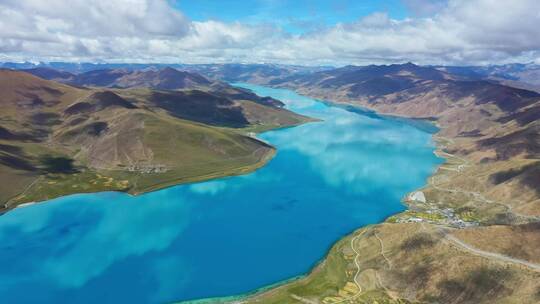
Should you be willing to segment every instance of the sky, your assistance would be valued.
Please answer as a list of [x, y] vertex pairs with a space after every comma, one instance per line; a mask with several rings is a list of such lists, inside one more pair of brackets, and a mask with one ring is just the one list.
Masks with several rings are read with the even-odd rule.
[[540, 1], [535, 0], [303, 0], [94, 0], [0, 0], [0, 61], [33, 61], [176, 63], [274, 63], [308, 65], [385, 64], [411, 61], [420, 64], [471, 65], [501, 64], [515, 62], [540, 62]]
[[359, 17], [368, 15], [376, 11], [386, 12], [394, 19], [404, 19], [407, 15], [407, 10], [401, 1], [397, 0], [382, 1], [378, 0], [365, 0], [361, 1], [347, 0], [307, 0], [285, 1], [276, 0], [254, 1], [228, 0], [230, 1], [200, 0], [198, 1], [178, 1], [175, 6], [192, 20], [198, 21], [213, 20], [225, 22], [234, 22], [239, 21], [245, 24], [255, 25], [260, 24], [272, 24], [289, 33], [299, 34], [322, 29], [329, 26], [334, 26], [339, 23], [356, 21]]

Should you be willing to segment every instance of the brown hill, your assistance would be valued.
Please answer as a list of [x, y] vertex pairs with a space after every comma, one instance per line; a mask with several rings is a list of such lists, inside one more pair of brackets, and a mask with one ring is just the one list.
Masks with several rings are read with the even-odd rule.
[[117, 108], [134, 109], [137, 107], [132, 103], [124, 99], [118, 95], [112, 92], [108, 91], [99, 91], [101, 92], [96, 92], [73, 104], [66, 108], [63, 112], [67, 115], [81, 114], [82, 113], [86, 114], [99, 111], [110, 108]]
[[[207, 91], [185, 89], [180, 91], [156, 91], [148, 88], [126, 89], [91, 89], [72, 86], [42, 79], [27, 73], [0, 69], [0, 89], [3, 93], [0, 101], [3, 110], [0, 117], [0, 199], [5, 203], [4, 210], [23, 202], [36, 201], [76, 192], [119, 190], [136, 193], [180, 182], [197, 180], [244, 172], [262, 165], [272, 153], [273, 149], [264, 143], [243, 135], [245, 129], [265, 129], [302, 123], [308, 119], [283, 109], [250, 92], [229, 87], [218, 94]], [[257, 115], [252, 114], [254, 106], [258, 108]]]
[[103, 87], [110, 88], [148, 88], [162, 90], [188, 90], [195, 89], [212, 92], [213, 95], [238, 100], [251, 100], [265, 105], [274, 106], [283, 106], [283, 103], [270, 97], [261, 97], [254, 94], [248, 90], [234, 87], [224, 82], [215, 80], [211, 81], [194, 72], [181, 71], [168, 67], [159, 70], [153, 69], [139, 70], [117, 69], [106, 69], [94, 70], [78, 74], [72, 74], [48, 68], [39, 68], [24, 70], [25, 71], [39, 77], [50, 80], [55, 80], [77, 86]]
[[78, 74], [74, 74], [49, 68], [39, 68], [22, 70], [44, 79], [58, 81], [78, 86], [91, 86], [100, 87], [123, 88], [145, 87], [163, 90], [173, 90], [189, 88], [193, 88], [199, 86], [207, 86], [211, 85], [211, 81], [196, 73], [181, 71], [168, 67], [160, 69], [133, 70], [125, 69], [102, 69], [85, 72]]
[[[445, 138], [444, 151], [467, 159], [468, 163], [458, 168], [469, 174], [458, 174], [449, 179], [445, 184], [470, 192], [478, 192], [486, 196], [489, 201], [498, 201], [503, 198], [503, 204], [510, 206], [515, 213], [529, 215], [540, 215], [540, 197], [537, 190], [540, 186], [540, 177], [537, 170], [522, 170], [523, 166], [537, 166], [540, 159], [540, 94], [538, 93], [483, 80], [466, 80], [461, 76], [452, 74], [429, 67], [422, 67], [410, 64], [398, 65], [356, 67], [352, 66], [301, 75], [294, 75], [279, 79], [267, 80], [270, 85], [294, 89], [300, 93], [322, 99], [351, 104], [373, 109], [380, 113], [431, 120], [441, 128], [436, 136]], [[495, 183], [492, 177], [505, 172], [515, 172], [514, 176], [505, 182]], [[500, 208], [479, 204], [472, 204], [471, 208], [492, 208], [491, 217], [501, 212]], [[434, 190], [429, 193], [438, 199], [448, 197], [449, 193]], [[463, 204], [470, 205], [466, 200]]]
[[148, 87], [163, 90], [172, 90], [197, 87], [198, 86], [207, 86], [211, 84], [211, 82], [198, 74], [181, 71], [171, 68], [165, 68], [160, 70], [138, 71], [132, 72], [127, 74], [115, 82], [114, 86], [123, 88], [138, 87]]

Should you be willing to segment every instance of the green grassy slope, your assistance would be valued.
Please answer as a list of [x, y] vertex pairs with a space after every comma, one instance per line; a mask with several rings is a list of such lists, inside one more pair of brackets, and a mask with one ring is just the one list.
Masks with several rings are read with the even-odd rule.
[[[75, 162], [72, 171], [62, 172], [48, 172], [42, 171], [25, 175], [22, 171], [16, 172], [2, 171], [7, 179], [21, 180], [21, 187], [33, 183], [31, 187], [11, 200], [9, 207], [28, 201], [40, 201], [72, 193], [113, 190], [124, 191], [135, 194], [157, 189], [179, 183], [190, 182], [230, 175], [246, 173], [263, 165], [273, 154], [273, 148], [263, 143], [235, 132], [213, 128], [187, 121], [164, 119], [157, 115], [139, 114], [132, 118], [145, 124], [143, 129], [133, 131], [129, 136], [136, 136], [135, 133], [140, 133], [142, 141], [151, 154], [151, 160], [132, 159], [132, 165], [127, 162], [113, 167], [106, 166], [102, 168], [89, 165], [87, 158], [81, 156], [81, 161]], [[31, 164], [36, 167], [40, 166], [39, 159], [50, 152], [38, 148], [33, 151], [26, 152]], [[5, 192], [6, 196], [13, 196], [17, 191]], [[23, 151], [30, 150], [23, 146]], [[69, 158], [69, 154], [62, 156]]]

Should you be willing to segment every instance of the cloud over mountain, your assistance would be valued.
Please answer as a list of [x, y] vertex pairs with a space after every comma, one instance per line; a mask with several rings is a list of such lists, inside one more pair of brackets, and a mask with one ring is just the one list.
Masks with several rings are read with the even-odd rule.
[[400, 20], [393, 19], [384, 12], [377, 12], [348, 23], [341, 23], [301, 34], [288, 33], [278, 26], [266, 23], [248, 24], [241, 21], [227, 23], [215, 20], [191, 21], [166, 0], [126, 0], [72, 1], [52, 0], [46, 1], [30, 0], [24, 1], [0, 0], [0, 60], [53, 60], [76, 61], [85, 60], [175, 62], [271, 62], [309, 64], [353, 64], [394, 62], [411, 60], [420, 63], [478, 64], [517, 61], [540, 61], [540, 27], [540, 3], [535, 0], [500, 1], [496, 0], [404, 0], [414, 16]]

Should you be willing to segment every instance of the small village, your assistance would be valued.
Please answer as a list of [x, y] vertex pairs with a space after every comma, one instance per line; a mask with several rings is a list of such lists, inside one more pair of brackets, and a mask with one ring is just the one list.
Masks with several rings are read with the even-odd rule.
[[127, 167], [127, 171], [132, 172], [137, 172], [145, 174], [149, 174], [164, 173], [168, 171], [169, 170], [166, 165], [160, 164], [134, 164], [136, 165], [131, 165]]

